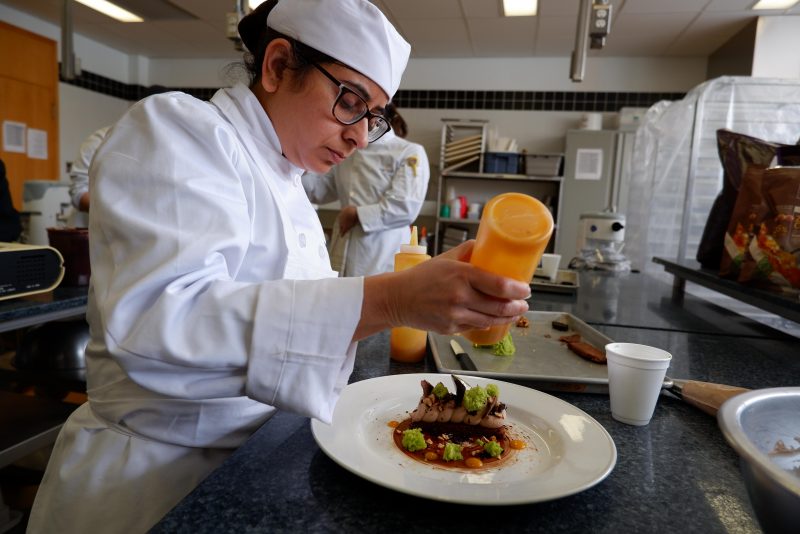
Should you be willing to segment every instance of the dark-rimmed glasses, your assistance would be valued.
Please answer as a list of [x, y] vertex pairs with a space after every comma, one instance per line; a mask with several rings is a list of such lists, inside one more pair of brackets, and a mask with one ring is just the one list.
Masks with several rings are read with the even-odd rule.
[[346, 86], [317, 63], [313, 63], [313, 66], [332, 82], [338, 86], [339, 91], [332, 108], [332, 114], [339, 122], [345, 125], [352, 125], [366, 117], [368, 121], [368, 142], [374, 142], [392, 128], [385, 116], [371, 113], [367, 102], [357, 93]]

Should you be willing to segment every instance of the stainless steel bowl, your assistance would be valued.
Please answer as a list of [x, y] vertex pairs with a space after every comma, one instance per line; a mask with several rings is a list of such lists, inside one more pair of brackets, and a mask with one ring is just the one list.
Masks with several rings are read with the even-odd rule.
[[723, 404], [718, 413], [718, 423], [727, 441], [740, 456], [740, 467], [754, 511], [763, 530], [768, 533], [800, 532], [800, 386], [757, 390], [735, 396]]

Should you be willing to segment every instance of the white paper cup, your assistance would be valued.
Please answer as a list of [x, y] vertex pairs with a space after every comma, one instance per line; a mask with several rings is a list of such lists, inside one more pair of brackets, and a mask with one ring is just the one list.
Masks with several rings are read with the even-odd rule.
[[610, 401], [612, 417], [623, 423], [640, 426], [648, 424], [653, 414], [672, 355], [658, 348], [632, 343], [610, 343], [605, 346], [608, 368]]
[[541, 258], [539, 272], [536, 273], [548, 278], [551, 282], [555, 282], [557, 278], [559, 265], [561, 257], [559, 254], [544, 253]]

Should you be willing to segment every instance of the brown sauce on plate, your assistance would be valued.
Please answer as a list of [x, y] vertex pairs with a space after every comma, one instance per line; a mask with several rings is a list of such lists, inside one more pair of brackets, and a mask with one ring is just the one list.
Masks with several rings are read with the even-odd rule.
[[[389, 423], [396, 447], [406, 455], [420, 462], [445, 468], [479, 470], [499, 467], [514, 455], [515, 450], [525, 448], [525, 442], [511, 437], [506, 426], [496, 429], [490, 429], [474, 425], [446, 423], [412, 423], [410, 418], [395, 425]], [[403, 431], [413, 427], [421, 428], [427, 448], [417, 451], [409, 451], [402, 446]], [[442, 457], [446, 442], [456, 443], [462, 446], [461, 453], [463, 460], [445, 461]], [[479, 439], [483, 441], [497, 441], [504, 451], [499, 457], [494, 458], [486, 454], [483, 447], [475, 442]]]

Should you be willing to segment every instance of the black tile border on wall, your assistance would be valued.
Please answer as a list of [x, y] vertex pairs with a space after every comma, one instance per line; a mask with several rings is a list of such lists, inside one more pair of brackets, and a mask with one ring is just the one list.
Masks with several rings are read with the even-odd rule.
[[[495, 110], [552, 111], [616, 112], [623, 107], [648, 107], [661, 100], [681, 100], [686, 93], [674, 92], [592, 92], [570, 91], [490, 91], [468, 90], [404, 90], [397, 91], [394, 101], [400, 109], [462, 109]], [[148, 95], [148, 87], [136, 84], [127, 84], [84, 70], [81, 75], [72, 80], [60, 80], [63, 82], [103, 94], [131, 101], [136, 101]], [[219, 88], [186, 88], [172, 87], [168, 90], [177, 90], [208, 101]]]

